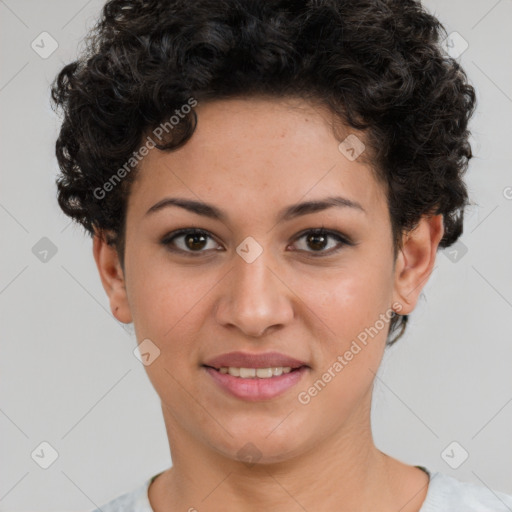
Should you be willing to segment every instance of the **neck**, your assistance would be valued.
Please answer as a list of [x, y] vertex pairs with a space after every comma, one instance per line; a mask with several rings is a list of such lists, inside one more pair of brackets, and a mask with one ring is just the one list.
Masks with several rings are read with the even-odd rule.
[[156, 480], [150, 490], [149, 495], [152, 506], [156, 512], [167, 510], [206, 510], [214, 512], [277, 510], [319, 510], [345, 512], [357, 510], [396, 510], [404, 506], [403, 496], [398, 497], [397, 466], [392, 459], [376, 448], [373, 442], [369, 420], [369, 410], [355, 418], [341, 430], [335, 431], [310, 448], [271, 462], [263, 460], [251, 465], [220, 453], [196, 438], [188, 430], [178, 425], [164, 406], [163, 411], [172, 453], [173, 467]]

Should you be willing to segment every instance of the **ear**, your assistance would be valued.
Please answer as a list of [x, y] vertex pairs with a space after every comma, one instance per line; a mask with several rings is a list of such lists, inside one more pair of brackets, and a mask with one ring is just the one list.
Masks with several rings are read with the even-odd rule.
[[398, 254], [395, 269], [393, 300], [402, 304], [401, 315], [406, 315], [412, 312], [415, 307], [422, 289], [426, 284], [434, 267], [438, 245], [444, 233], [443, 216], [439, 215], [422, 216], [416, 228], [404, 234], [402, 248]]
[[124, 273], [121, 267], [118, 254], [115, 246], [109, 245], [105, 237], [105, 233], [96, 231], [93, 238], [93, 253], [100, 276], [102, 284], [109, 298], [112, 313], [117, 320], [124, 323], [131, 323], [132, 319], [126, 293]]

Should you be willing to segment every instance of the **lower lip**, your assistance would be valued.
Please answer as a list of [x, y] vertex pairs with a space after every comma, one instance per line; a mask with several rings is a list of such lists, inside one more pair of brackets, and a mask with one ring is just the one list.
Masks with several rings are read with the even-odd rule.
[[243, 378], [235, 377], [229, 374], [223, 374], [216, 370], [210, 367], [203, 367], [207, 372], [220, 387], [232, 395], [238, 398], [250, 401], [268, 400], [276, 397], [282, 394], [291, 388], [299, 382], [308, 369], [304, 366], [285, 374], [269, 378]]

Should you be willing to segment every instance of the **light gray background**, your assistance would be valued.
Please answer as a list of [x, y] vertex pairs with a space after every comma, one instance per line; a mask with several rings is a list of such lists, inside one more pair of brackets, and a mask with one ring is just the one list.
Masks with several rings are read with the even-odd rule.
[[[0, 215], [2, 234], [0, 293], [2, 355], [1, 359], [0, 422], [1, 433], [0, 510], [87, 510], [141, 484], [148, 477], [170, 466], [171, 462], [159, 401], [141, 364], [132, 353], [137, 344], [130, 326], [123, 326], [113, 318], [93, 260], [90, 239], [61, 212], [56, 202], [54, 145], [59, 123], [49, 106], [49, 84], [59, 69], [74, 57], [79, 42], [99, 12], [103, 1], [0, 0], [0, 49], [1, 162]], [[468, 250], [454, 263], [445, 250], [438, 253], [437, 264], [405, 336], [387, 353], [377, 379], [374, 399], [373, 422], [377, 447], [397, 458], [512, 494], [512, 346], [510, 328], [512, 313], [512, 187], [511, 159], [512, 70], [511, 0], [428, 0], [425, 5], [439, 17], [449, 32], [458, 31], [470, 46], [459, 58], [477, 89], [479, 105], [471, 125], [475, 156], [466, 177], [475, 206], [469, 212], [462, 241]], [[60, 454], [48, 469], [41, 469], [30, 455], [45, 440]], [[30, 46], [43, 30], [49, 32], [60, 47], [44, 60]], [[470, 456], [458, 469], [452, 469], [440, 454], [455, 440]], [[31, 249], [44, 236], [57, 246], [57, 253], [43, 264]], [[459, 457], [462, 449], [456, 446], [452, 459]]]

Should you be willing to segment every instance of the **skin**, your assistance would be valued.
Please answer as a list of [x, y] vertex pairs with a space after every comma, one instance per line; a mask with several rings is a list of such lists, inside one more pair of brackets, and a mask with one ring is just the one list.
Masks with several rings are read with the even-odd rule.
[[[108, 245], [99, 231], [94, 238], [93, 252], [114, 316], [123, 323], [133, 322], [138, 343], [149, 337], [161, 353], [145, 370], [161, 401], [173, 463], [149, 488], [149, 499], [155, 512], [196, 509], [202, 511], [320, 510], [341, 512], [370, 510], [410, 512], [419, 511], [427, 493], [428, 477], [423, 471], [384, 454], [373, 444], [370, 417], [373, 384], [382, 358], [388, 330], [386, 325], [306, 406], [297, 400], [298, 393], [308, 389], [348, 349], [355, 338], [398, 302], [401, 315], [412, 312], [433, 268], [443, 230], [442, 215], [423, 217], [414, 231], [404, 234], [403, 245], [395, 261], [385, 190], [362, 157], [350, 162], [338, 149], [339, 141], [332, 131], [332, 117], [324, 109], [297, 99], [239, 98], [197, 105], [198, 125], [192, 138], [180, 149], [171, 153], [152, 149], [143, 160], [128, 200], [124, 269], [114, 248]], [[208, 359], [233, 350], [252, 352], [278, 351], [306, 362], [311, 368], [296, 386], [277, 398], [254, 403], [226, 395], [200, 366]], [[365, 212], [350, 208], [331, 208], [279, 223], [276, 215], [287, 205], [341, 195], [361, 204]], [[146, 216], [148, 208], [167, 196], [205, 201], [226, 212], [225, 223], [176, 207], [167, 207]], [[339, 246], [337, 240], [329, 237], [323, 249], [298, 232], [322, 227], [342, 233], [356, 243], [329, 255], [314, 257]], [[211, 235], [203, 245], [176, 238], [175, 246], [189, 253], [175, 254], [161, 242], [166, 235], [179, 228], [200, 228]], [[236, 247], [250, 235], [264, 250], [251, 264], [238, 255]], [[261, 458], [253, 466], [238, 460], [237, 452], [249, 442], [258, 448]], [[187, 255], [195, 251], [204, 253], [198, 257]], [[343, 136], [357, 132], [347, 128]]]

